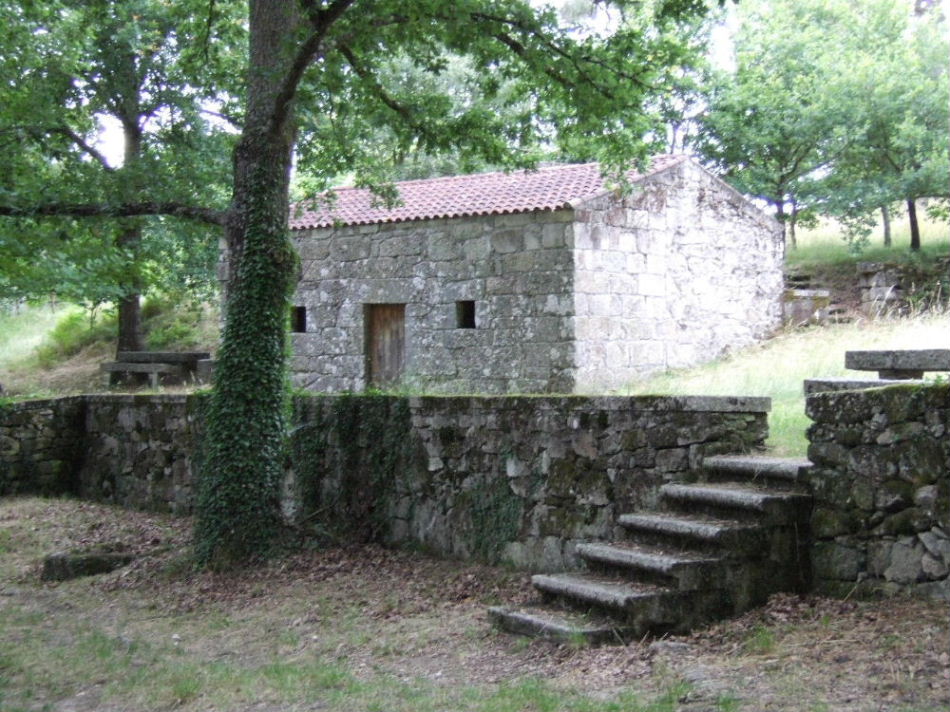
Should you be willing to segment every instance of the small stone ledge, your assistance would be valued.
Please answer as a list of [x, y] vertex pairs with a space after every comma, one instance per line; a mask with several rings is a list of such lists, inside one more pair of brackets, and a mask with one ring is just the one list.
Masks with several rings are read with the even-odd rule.
[[58, 552], [45, 557], [40, 577], [44, 581], [63, 581], [110, 572], [126, 565], [138, 557], [134, 554], [123, 552], [92, 551], [79, 553], [67, 552]]
[[[469, 396], [433, 395], [407, 397], [411, 408], [424, 408], [456, 401], [458, 405], [489, 405], [502, 408], [520, 408], [529, 402], [533, 408], [567, 411], [574, 409], [593, 409], [605, 411], [695, 412], [742, 413], [768, 413], [771, 409], [771, 399], [767, 397], [715, 396], [601, 396], [532, 394], [514, 396], [506, 395]], [[333, 396], [315, 395], [316, 398]]]
[[883, 350], [847, 351], [845, 355], [845, 368], [856, 370], [875, 371], [889, 370], [894, 371], [950, 371], [950, 349], [924, 349], [920, 350]]
[[915, 379], [860, 379], [838, 378], [824, 378], [822, 379], [806, 379], [803, 384], [803, 389], [806, 396], [819, 393], [852, 390], [863, 390], [893, 386], [918, 386], [925, 385], [926, 381]]

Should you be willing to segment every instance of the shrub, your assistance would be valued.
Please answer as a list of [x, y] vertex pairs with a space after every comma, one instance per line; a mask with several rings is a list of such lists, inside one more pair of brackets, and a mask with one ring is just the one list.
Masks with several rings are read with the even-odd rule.
[[97, 316], [95, 312], [83, 311], [71, 311], [60, 319], [41, 345], [37, 349], [36, 354], [39, 365], [44, 368], [49, 368], [57, 363], [73, 356], [93, 344], [114, 341], [116, 337], [117, 319], [114, 310], [109, 310]]

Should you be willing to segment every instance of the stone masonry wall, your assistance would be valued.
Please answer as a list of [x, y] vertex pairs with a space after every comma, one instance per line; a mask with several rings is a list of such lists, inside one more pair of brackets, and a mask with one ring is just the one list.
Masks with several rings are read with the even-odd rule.
[[[294, 304], [306, 308], [306, 332], [293, 334], [293, 384], [319, 392], [359, 391], [365, 389], [366, 343], [364, 311], [367, 304], [406, 304], [405, 388], [415, 391], [450, 393], [595, 393], [618, 389], [649, 373], [699, 363], [767, 336], [780, 322], [783, 250], [779, 226], [733, 189], [688, 160], [636, 182], [633, 193], [622, 200], [611, 194], [583, 201], [573, 210], [414, 221], [300, 231], [295, 236], [303, 268]], [[459, 301], [475, 302], [475, 328], [459, 328], [456, 307]]]
[[[446, 397], [324, 396], [295, 398], [284, 505], [290, 516], [351, 537], [420, 545], [444, 554], [510, 562], [521, 566], [552, 569], [573, 564], [573, 544], [580, 539], [610, 539], [616, 535], [616, 515], [652, 503], [662, 482], [686, 478], [703, 454], [732, 452], [761, 444], [766, 434], [767, 399], [669, 397], [601, 398], [569, 397]], [[21, 478], [3, 493], [44, 491], [41, 463], [52, 461], [49, 448], [25, 447], [29, 438], [64, 443], [62, 472], [70, 472], [78, 496], [138, 508], [186, 513], [192, 508], [192, 485], [200, 455], [204, 396], [167, 395], [157, 396], [103, 395], [28, 404], [0, 411], [0, 433], [21, 445], [20, 472], [36, 473], [33, 484]]]
[[87, 395], [84, 422], [84, 454], [78, 472], [78, 493], [84, 498], [118, 504], [126, 507], [183, 514], [190, 513], [193, 505], [192, 490], [194, 465], [200, 454], [202, 425], [201, 412], [206, 396], [164, 395]]
[[[303, 270], [294, 303], [307, 309], [306, 333], [293, 333], [292, 377], [295, 385], [319, 392], [359, 391], [365, 388], [364, 304], [393, 303], [406, 304], [406, 386], [414, 390], [449, 392], [571, 392], [573, 384], [571, 223], [572, 211], [559, 211], [381, 224], [303, 231], [295, 236]], [[456, 302], [475, 301], [476, 328], [458, 328]]]
[[618, 537], [617, 515], [654, 504], [661, 483], [686, 479], [703, 454], [739, 451], [763, 443], [768, 399], [693, 398], [479, 397], [397, 397], [328, 396], [299, 399], [294, 445], [295, 474], [301, 507], [298, 516], [346, 529], [348, 537], [377, 537], [391, 542], [414, 543], [445, 555], [506, 561], [518, 566], [551, 570], [575, 565], [574, 546], [580, 540], [608, 540]]
[[688, 160], [640, 181], [621, 203], [609, 196], [587, 203], [576, 212], [577, 222], [574, 228], [577, 361], [576, 392], [598, 392], [622, 386], [649, 373], [697, 364], [766, 337], [780, 324], [783, 250], [780, 227], [727, 185]]
[[905, 590], [950, 600], [950, 387], [945, 384], [925, 387], [899, 386], [873, 390], [814, 394], [807, 398], [807, 413], [814, 422], [809, 429], [809, 457], [814, 464], [811, 475], [815, 501], [812, 523], [814, 581], [820, 591], [844, 595], [853, 590], [892, 592]]
[[77, 492], [76, 464], [81, 453], [83, 440], [82, 423], [84, 404], [81, 397], [64, 398], [13, 403], [0, 405], [0, 495], [29, 494], [57, 495]]

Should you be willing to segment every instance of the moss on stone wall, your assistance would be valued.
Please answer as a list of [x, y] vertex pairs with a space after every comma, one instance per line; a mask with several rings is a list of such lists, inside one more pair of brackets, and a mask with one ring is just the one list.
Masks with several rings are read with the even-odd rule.
[[466, 532], [465, 541], [466, 547], [475, 557], [489, 563], [496, 563], [500, 560], [503, 549], [507, 543], [518, 539], [521, 530], [525, 499], [512, 493], [506, 477], [497, 477], [490, 480], [484, 480], [475, 487], [460, 494], [457, 504], [470, 511], [471, 529]]
[[337, 538], [346, 537], [351, 540], [366, 541], [382, 538], [388, 525], [387, 511], [397, 479], [397, 468], [407, 465], [411, 455], [411, 420], [407, 398], [379, 395], [361, 395], [330, 398], [300, 396], [294, 403], [294, 422], [288, 450], [300, 507], [300, 519]]

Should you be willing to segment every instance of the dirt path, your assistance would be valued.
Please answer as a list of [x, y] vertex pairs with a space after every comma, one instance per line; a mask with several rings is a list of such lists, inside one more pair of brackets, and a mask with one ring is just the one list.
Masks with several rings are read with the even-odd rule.
[[[769, 710], [922, 711], [950, 709], [950, 661], [946, 605], [903, 599], [868, 602], [777, 596], [767, 607], [688, 636], [621, 646], [588, 648], [523, 639], [495, 632], [484, 614], [485, 604], [531, 597], [524, 573], [373, 547], [300, 552], [248, 573], [216, 574], [193, 572], [185, 556], [191, 522], [65, 500], [11, 499], [0, 501], [0, 710], [258, 710], [283, 709], [374, 710]], [[155, 554], [111, 574], [56, 584], [40, 583], [38, 562], [46, 552], [105, 544]]]

